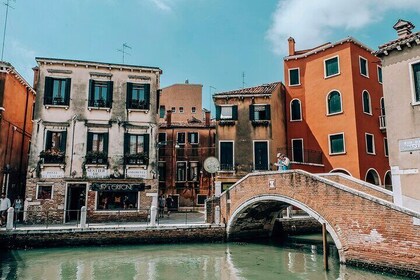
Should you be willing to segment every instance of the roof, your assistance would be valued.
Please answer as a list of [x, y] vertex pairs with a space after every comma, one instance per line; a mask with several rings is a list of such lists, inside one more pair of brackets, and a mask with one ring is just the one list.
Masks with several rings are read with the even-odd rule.
[[101, 62], [89, 61], [82, 60], [66, 59], [54, 58], [36, 57], [35, 59], [39, 64], [43, 62], [46, 62], [60, 64], [66, 63], [73, 64], [99, 66], [103, 67], [118, 68], [140, 68], [147, 69], [156, 70], [162, 73], [162, 70], [158, 67], [147, 66], [133, 65], [126, 64], [110, 63]]
[[329, 42], [321, 45], [317, 47], [311, 49], [300, 51], [296, 51], [294, 55], [292, 55], [284, 57], [284, 60], [288, 60], [302, 58], [309, 56], [333, 47], [346, 43], [352, 43], [372, 53], [374, 52], [374, 50], [352, 37], [348, 37], [333, 43]]
[[248, 96], [259, 95], [265, 95], [272, 94], [272, 93], [275, 89], [282, 82], [275, 82], [273, 83], [267, 84], [263, 84], [258, 86], [246, 88], [235, 90], [224, 92], [220, 92], [213, 95], [213, 97], [217, 98], [229, 96], [236, 96], [238, 95], [243, 96], [250, 95]]
[[215, 121], [211, 121], [210, 124], [210, 126], [206, 126], [204, 121], [200, 123], [194, 122], [171, 122], [171, 125], [168, 127], [167, 123], [165, 122], [160, 122], [159, 124], [159, 128], [199, 128], [215, 128], [216, 126], [216, 125]]
[[388, 55], [389, 52], [396, 50], [402, 50], [403, 47], [411, 47], [411, 45], [415, 43], [415, 44], [420, 45], [420, 30], [419, 32], [413, 33], [406, 36], [389, 42], [380, 46], [379, 45], [379, 50], [374, 53], [378, 56], [381, 56]]
[[21, 84], [27, 88], [34, 94], [36, 94], [36, 92], [32, 87], [17, 71], [12, 65], [11, 63], [3, 61], [0, 61], [0, 72], [2, 72], [1, 68], [4, 68], [5, 71], [15, 76], [15, 77]]

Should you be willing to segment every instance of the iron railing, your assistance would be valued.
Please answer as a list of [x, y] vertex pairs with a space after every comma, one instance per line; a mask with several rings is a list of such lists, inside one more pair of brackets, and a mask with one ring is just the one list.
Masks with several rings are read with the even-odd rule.
[[311, 150], [309, 149], [305, 149], [281, 148], [277, 148], [277, 153], [281, 153], [286, 155], [292, 162], [301, 163], [322, 164], [323, 164], [323, 155], [322, 151]]

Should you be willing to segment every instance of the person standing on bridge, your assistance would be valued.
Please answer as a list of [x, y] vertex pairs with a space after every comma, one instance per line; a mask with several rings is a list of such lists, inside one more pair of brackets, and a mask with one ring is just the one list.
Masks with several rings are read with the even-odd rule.
[[284, 155], [280, 153], [278, 153], [277, 156], [277, 162], [273, 165], [276, 165], [277, 166], [279, 171], [282, 170], [288, 170], [289, 168], [290, 162], [289, 158], [288, 158]]

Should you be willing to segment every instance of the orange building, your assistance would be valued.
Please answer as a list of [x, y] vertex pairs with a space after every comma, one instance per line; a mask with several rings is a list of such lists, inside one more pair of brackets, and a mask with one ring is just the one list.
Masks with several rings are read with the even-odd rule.
[[[289, 154], [295, 168], [303, 169], [312, 172], [342, 172], [378, 185], [391, 185], [386, 136], [384, 103], [382, 89], [382, 72], [380, 60], [372, 54], [373, 50], [350, 37], [335, 43], [327, 43], [312, 49], [296, 51], [294, 38], [289, 38], [289, 55], [284, 58], [284, 70], [286, 93], [287, 127]], [[323, 155], [322, 164], [303, 164], [302, 158], [311, 156], [311, 151], [322, 151]]]
[[26, 174], [28, 163], [28, 157], [32, 128], [32, 117], [33, 105], [35, 101], [35, 91], [15, 69], [12, 65], [6, 62], [0, 62], [0, 184], [2, 192], [6, 192], [8, 197], [12, 199], [19, 195], [23, 197], [25, 188]]

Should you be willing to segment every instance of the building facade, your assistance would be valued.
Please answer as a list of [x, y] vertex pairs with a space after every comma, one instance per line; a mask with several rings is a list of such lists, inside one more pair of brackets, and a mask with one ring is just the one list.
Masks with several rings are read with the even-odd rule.
[[221, 169], [217, 172], [216, 181], [220, 183], [223, 192], [238, 180], [250, 172], [254, 172], [271, 170], [276, 168], [273, 164], [276, 160], [276, 155], [279, 150], [284, 150], [286, 143], [285, 98], [284, 86], [279, 82], [225, 92], [217, 93], [213, 95], [213, 100], [216, 106], [216, 156], [219, 160]]
[[[291, 147], [289, 155], [296, 168], [302, 169], [312, 172], [341, 172], [371, 183], [391, 188], [391, 180], [388, 155], [385, 119], [384, 100], [382, 94], [382, 70], [380, 60], [372, 54], [372, 50], [353, 38], [350, 37], [335, 43], [328, 43], [309, 50], [296, 50], [294, 38], [289, 38], [289, 55], [284, 58], [284, 72], [286, 92], [287, 131], [288, 133], [287, 146]], [[322, 151], [322, 164], [307, 164], [304, 158], [313, 156], [312, 151]]]
[[29, 220], [43, 220], [47, 211], [50, 222], [66, 222], [77, 219], [81, 206], [87, 206], [87, 221], [109, 221], [116, 217], [135, 220], [146, 217], [152, 202], [157, 204], [157, 185], [156, 140], [158, 131], [157, 122], [157, 93], [162, 72], [159, 68], [72, 60], [45, 58], [36, 58], [38, 65], [35, 69], [34, 86], [39, 91], [35, 108], [34, 117], [33, 138], [30, 155], [25, 205]]
[[414, 210], [420, 213], [420, 176], [419, 172], [420, 166], [420, 32], [412, 33], [414, 26], [410, 21], [400, 20], [393, 26], [397, 32], [398, 38], [379, 47], [376, 55], [382, 59], [384, 91], [386, 119], [389, 148], [389, 159], [391, 168], [394, 197], [395, 203]]
[[18, 196], [24, 197], [26, 178], [26, 172], [28, 164], [28, 154], [30, 145], [32, 129], [32, 113], [36, 94], [34, 90], [16, 70], [12, 65], [6, 62], [0, 62], [0, 181], [1, 191], [5, 193], [12, 201]]

